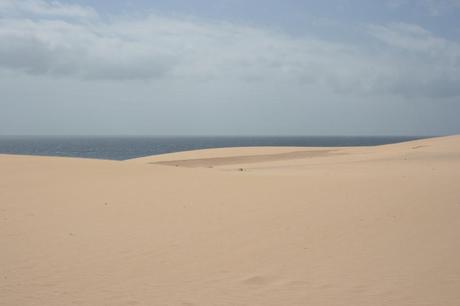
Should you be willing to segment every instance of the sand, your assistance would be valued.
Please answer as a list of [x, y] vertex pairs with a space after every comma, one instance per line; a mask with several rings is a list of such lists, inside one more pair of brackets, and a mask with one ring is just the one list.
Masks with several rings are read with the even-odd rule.
[[49, 157], [0, 155], [0, 305], [361, 305], [460, 305], [460, 136], [450, 136], [374, 147], [328, 148], [234, 148], [203, 150], [154, 156], [125, 161], [113, 161]]

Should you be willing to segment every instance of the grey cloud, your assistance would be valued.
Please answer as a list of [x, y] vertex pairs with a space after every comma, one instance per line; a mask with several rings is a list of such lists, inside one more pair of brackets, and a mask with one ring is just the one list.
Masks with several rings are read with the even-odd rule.
[[[55, 76], [66, 76], [70, 78], [98, 80], [153, 80], [157, 79], [200, 81], [212, 80], [226, 82], [277, 82], [313, 86], [336, 93], [351, 95], [384, 95], [453, 97], [460, 95], [459, 64], [459, 44], [436, 37], [421, 27], [408, 24], [372, 25], [363, 29], [363, 36], [366, 32], [384, 45], [378, 52], [364, 44], [355, 45], [310, 38], [294, 38], [282, 33], [229, 23], [215, 23], [193, 20], [161, 17], [153, 15], [134, 20], [127, 18], [113, 18], [108, 21], [97, 18], [90, 21], [59, 19], [52, 20], [44, 19], [30, 20], [12, 15], [0, 21], [0, 68], [36, 75]], [[39, 9], [52, 12], [58, 8], [64, 11], [74, 11], [74, 6], [67, 7], [57, 2], [50, 4], [38, 0]]]
[[423, 0], [422, 2], [421, 0], [421, 5], [426, 9], [428, 13], [434, 16], [439, 16], [450, 10], [460, 8], [460, 1], [458, 0]]
[[409, 98], [417, 97], [434, 98], [432, 99], [441, 98], [447, 98], [460, 96], [460, 80], [456, 78], [435, 76], [425, 80], [415, 80], [408, 78], [399, 78], [398, 82], [394, 82], [388, 86], [388, 90]]
[[438, 17], [452, 10], [459, 9], [460, 7], [460, 0], [386, 0], [387, 6], [394, 9], [400, 8], [402, 6], [408, 6], [412, 8], [412, 9], [416, 8], [420, 9], [429, 15]]
[[140, 54], [129, 54], [130, 43], [109, 37], [101, 38], [90, 29], [77, 25], [70, 26], [64, 23], [55, 23], [46, 21], [34, 23], [28, 20], [25, 26], [20, 21], [12, 20], [0, 22], [0, 66], [5, 69], [16, 70], [35, 75], [64, 76], [78, 77], [84, 79], [148, 79], [161, 77], [169, 71], [174, 64], [174, 59], [170, 56], [150, 50], [146, 50]]
[[382, 89], [391, 92], [411, 97], [424, 96], [444, 98], [460, 96], [460, 44], [437, 37], [428, 31], [416, 25], [400, 23], [383, 26], [379, 25], [368, 26], [369, 32], [372, 36], [390, 47], [389, 53], [396, 52], [397, 56], [393, 55], [391, 63], [394, 67], [386, 79], [382, 80]]

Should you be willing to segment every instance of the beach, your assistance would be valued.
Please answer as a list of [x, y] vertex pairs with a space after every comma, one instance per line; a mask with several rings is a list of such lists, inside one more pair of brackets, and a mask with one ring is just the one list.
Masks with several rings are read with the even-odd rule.
[[444, 305], [460, 306], [460, 136], [447, 136], [372, 147], [258, 147], [209, 149], [159, 155], [121, 161], [35, 156], [0, 155], [0, 305], [325, 305]]

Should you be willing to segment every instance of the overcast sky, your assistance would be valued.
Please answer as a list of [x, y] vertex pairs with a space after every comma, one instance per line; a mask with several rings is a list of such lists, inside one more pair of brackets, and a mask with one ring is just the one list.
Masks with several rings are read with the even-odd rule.
[[17, 0], [0, 0], [0, 134], [161, 135], [434, 135], [460, 133], [460, 0], [342, 0], [320, 1], [296, 0], [129, 0], [77, 0], [73, 1]]

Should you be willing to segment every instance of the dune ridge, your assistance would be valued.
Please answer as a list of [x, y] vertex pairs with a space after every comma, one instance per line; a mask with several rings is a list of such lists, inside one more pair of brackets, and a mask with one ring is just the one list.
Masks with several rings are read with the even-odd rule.
[[460, 136], [456, 135], [373, 147], [307, 148], [230, 148], [190, 151], [118, 161], [29, 156], [0, 155], [0, 305], [357, 305], [460, 305], [460, 187]]

